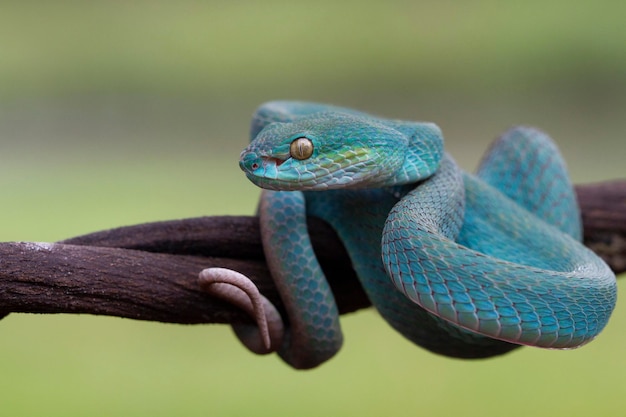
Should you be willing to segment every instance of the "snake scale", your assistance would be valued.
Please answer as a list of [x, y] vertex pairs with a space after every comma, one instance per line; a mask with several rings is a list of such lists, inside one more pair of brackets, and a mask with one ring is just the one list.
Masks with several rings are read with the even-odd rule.
[[250, 145], [241, 153], [240, 166], [250, 180], [264, 189], [259, 207], [262, 239], [267, 262], [285, 307], [285, 318], [260, 294], [252, 282], [238, 272], [210, 267], [199, 274], [204, 289], [247, 310], [258, 324], [234, 326], [238, 337], [255, 353], [277, 352], [291, 366], [302, 369], [312, 368], [331, 358], [343, 344], [336, 303], [313, 251], [306, 227], [306, 215], [321, 217], [335, 229], [346, 248], [364, 290], [383, 318], [406, 338], [431, 351], [452, 357], [477, 358], [499, 355], [521, 345], [549, 348], [573, 348], [591, 341], [605, 326], [616, 303], [616, 278], [605, 263], [581, 243], [581, 222], [575, 194], [563, 160], [552, 140], [541, 131], [526, 127], [513, 127], [494, 142], [483, 159], [475, 175], [464, 172], [444, 150], [442, 134], [436, 124], [385, 119], [346, 108], [314, 103], [278, 101], [259, 106], [252, 120]]

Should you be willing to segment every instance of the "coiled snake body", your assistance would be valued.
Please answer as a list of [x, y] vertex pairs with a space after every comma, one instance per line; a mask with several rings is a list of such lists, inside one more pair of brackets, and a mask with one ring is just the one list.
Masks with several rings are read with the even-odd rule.
[[201, 284], [208, 290], [249, 310], [256, 318], [260, 330], [242, 325], [235, 330], [246, 345], [259, 354], [277, 350], [281, 357], [296, 368], [313, 368], [334, 355], [343, 343], [336, 305], [308, 239], [305, 220], [307, 214], [323, 218], [339, 233], [370, 301], [394, 328], [418, 345], [443, 355], [470, 358], [502, 354], [521, 344], [549, 348], [573, 348], [592, 340], [605, 326], [616, 302], [616, 278], [600, 258], [581, 244], [581, 223], [575, 196], [562, 157], [546, 134], [531, 128], [512, 128], [496, 141], [485, 156], [475, 176], [461, 171], [444, 149], [441, 133], [434, 124], [382, 119], [345, 108], [302, 102], [270, 102], [260, 107], [252, 120], [251, 143], [241, 154], [240, 166], [250, 180], [264, 189], [259, 209], [265, 255], [288, 315], [289, 325], [286, 330], [279, 315], [245, 276], [213, 267], [200, 273]]

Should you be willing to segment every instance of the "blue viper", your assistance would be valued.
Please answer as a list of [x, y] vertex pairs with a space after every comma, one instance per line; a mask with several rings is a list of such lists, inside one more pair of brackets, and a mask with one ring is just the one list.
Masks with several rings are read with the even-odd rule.
[[575, 194], [559, 151], [546, 134], [533, 128], [516, 127], [503, 134], [486, 153], [475, 176], [462, 171], [444, 150], [442, 133], [435, 124], [385, 119], [341, 107], [304, 102], [270, 102], [261, 106], [253, 116], [250, 145], [241, 153], [240, 166], [250, 180], [264, 189], [259, 208], [262, 238], [267, 262], [284, 304], [290, 326], [285, 326], [278, 312], [245, 276], [229, 270], [210, 268], [201, 272], [200, 283], [209, 291], [244, 308], [256, 318], [257, 326], [236, 326], [236, 333], [251, 350], [261, 354], [275, 351], [294, 368], [313, 368], [333, 356], [343, 343], [335, 300], [313, 252], [305, 222], [307, 215], [321, 217], [335, 229], [347, 249], [354, 268], [369, 298], [385, 320], [411, 341], [436, 353], [463, 358], [486, 357], [507, 352], [519, 345], [553, 348], [573, 348], [589, 342], [606, 326], [616, 302], [616, 278], [605, 263], [581, 243], [581, 222]]

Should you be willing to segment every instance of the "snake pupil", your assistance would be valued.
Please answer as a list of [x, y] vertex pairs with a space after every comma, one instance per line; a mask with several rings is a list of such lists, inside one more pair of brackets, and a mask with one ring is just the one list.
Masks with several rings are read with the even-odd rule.
[[300, 137], [292, 141], [290, 145], [290, 156], [295, 159], [299, 160], [303, 160], [307, 159], [312, 156], [314, 147], [312, 141], [305, 137]]

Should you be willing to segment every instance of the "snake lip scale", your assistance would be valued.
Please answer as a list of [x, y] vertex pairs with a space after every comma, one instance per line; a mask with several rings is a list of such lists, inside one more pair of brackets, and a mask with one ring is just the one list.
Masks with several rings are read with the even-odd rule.
[[545, 133], [530, 127], [514, 127], [500, 136], [488, 150], [475, 175], [464, 172], [444, 150], [442, 133], [435, 124], [381, 118], [351, 109], [317, 103], [279, 101], [262, 104], [253, 115], [250, 145], [241, 152], [239, 166], [253, 183], [263, 188], [259, 210], [261, 233], [266, 260], [285, 307], [284, 319], [244, 276], [233, 271], [211, 268], [201, 272], [199, 281], [206, 290], [243, 308], [256, 320], [257, 326], [234, 329], [241, 341], [255, 353], [276, 353], [290, 365], [301, 370], [316, 367], [335, 355], [343, 341], [335, 300], [313, 251], [306, 227], [306, 215], [320, 217], [332, 226], [344, 244], [364, 290], [382, 317], [408, 340], [433, 352], [451, 357], [482, 358], [503, 354], [520, 345], [569, 350], [592, 341], [605, 327], [614, 308], [617, 294], [614, 274], [602, 260], [581, 244], [582, 229], [579, 211], [566, 166], [554, 142]]

